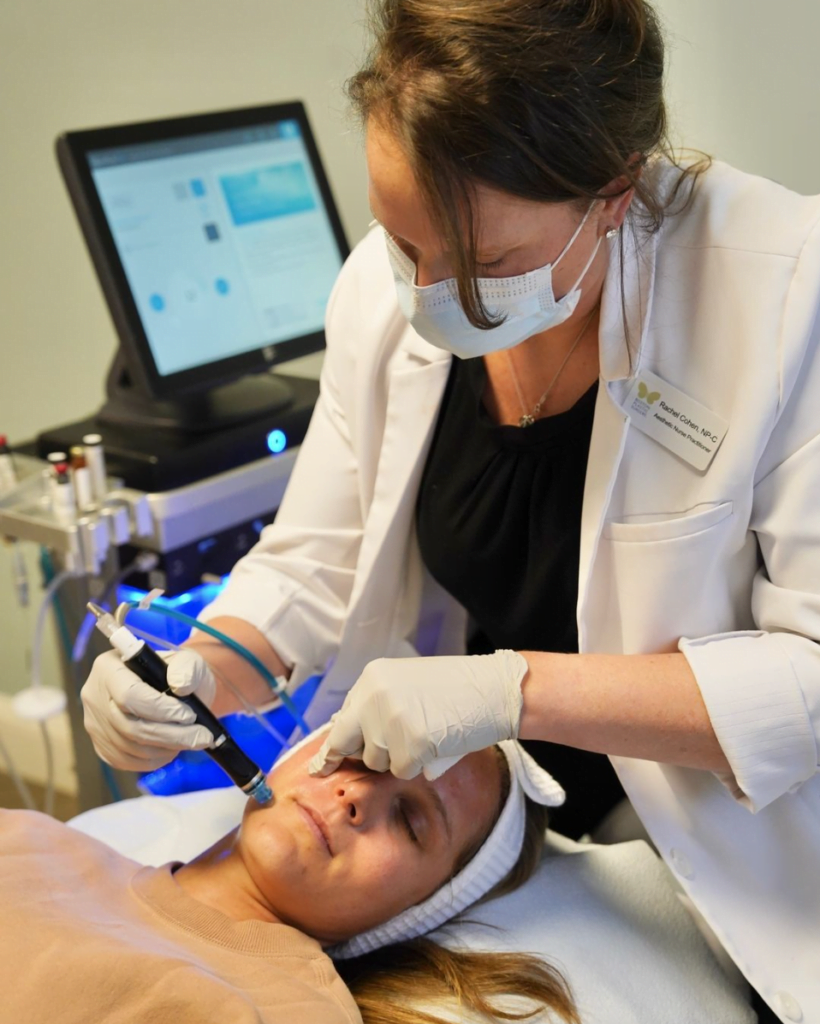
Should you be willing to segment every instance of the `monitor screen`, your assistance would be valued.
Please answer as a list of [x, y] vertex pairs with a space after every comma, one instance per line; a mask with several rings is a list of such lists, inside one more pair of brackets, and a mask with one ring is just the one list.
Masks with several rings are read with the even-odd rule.
[[204, 384], [262, 368], [322, 348], [324, 314], [329, 294], [347, 253], [346, 243], [301, 103], [67, 134], [61, 165], [71, 164], [67, 180], [98, 270], [101, 262], [111, 264], [100, 277], [118, 327], [147, 366], [155, 394], [168, 393], [162, 383]]

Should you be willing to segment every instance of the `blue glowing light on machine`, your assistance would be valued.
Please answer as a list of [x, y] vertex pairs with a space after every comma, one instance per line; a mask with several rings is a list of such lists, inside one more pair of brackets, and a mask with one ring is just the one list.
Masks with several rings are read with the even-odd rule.
[[273, 454], [280, 454], [287, 446], [287, 438], [285, 433], [279, 429], [274, 429], [267, 434], [267, 444], [269, 451]]
[[[166, 766], [141, 776], [138, 785], [143, 792], [158, 795], [169, 795], [206, 789], [227, 787], [232, 784], [228, 776], [201, 751], [183, 751]], [[238, 714], [222, 716], [230, 735], [263, 770], [268, 771], [283, 747], [256, 719], [248, 715]], [[134, 608], [128, 615], [128, 626], [175, 645], [181, 645], [190, 633], [187, 626], [156, 611]], [[194, 617], [219, 594], [225, 584], [227, 577], [220, 583], [203, 584], [175, 597], [158, 597], [155, 602]], [[294, 727], [293, 719], [285, 708], [280, 706], [264, 713], [264, 717], [283, 738], [289, 737]], [[321, 676], [308, 678], [291, 696], [300, 714], [305, 712], [321, 681]], [[146, 596], [146, 591], [121, 584], [117, 592], [118, 602], [139, 601]]]

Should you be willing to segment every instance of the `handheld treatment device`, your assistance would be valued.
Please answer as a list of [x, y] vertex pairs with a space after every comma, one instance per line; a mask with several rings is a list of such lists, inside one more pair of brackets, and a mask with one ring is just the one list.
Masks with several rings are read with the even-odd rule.
[[96, 625], [120, 655], [125, 665], [141, 679], [159, 692], [176, 698], [194, 711], [197, 723], [209, 730], [214, 737], [214, 745], [205, 751], [226, 773], [237, 786], [261, 804], [271, 803], [273, 794], [265, 779], [265, 773], [244, 753], [230, 736], [222, 724], [196, 695], [178, 696], [167, 684], [167, 664], [144, 640], [140, 640], [126, 627], [119, 624], [115, 617], [90, 601], [87, 606], [96, 619]]

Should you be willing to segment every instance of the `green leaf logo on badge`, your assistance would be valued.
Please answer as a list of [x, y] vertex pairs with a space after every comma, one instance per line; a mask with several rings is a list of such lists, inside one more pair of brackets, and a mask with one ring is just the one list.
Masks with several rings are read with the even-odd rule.
[[642, 382], [639, 382], [638, 391], [638, 397], [646, 401], [650, 405], [654, 404], [661, 396], [659, 391], [650, 392], [646, 384]]

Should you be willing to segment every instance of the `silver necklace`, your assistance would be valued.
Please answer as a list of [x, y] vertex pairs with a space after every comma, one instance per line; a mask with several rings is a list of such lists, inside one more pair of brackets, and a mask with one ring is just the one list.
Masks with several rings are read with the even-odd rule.
[[572, 344], [560, 366], [546, 389], [535, 404], [531, 412], [528, 412], [515, 370], [509, 349], [505, 350], [513, 381], [522, 411], [522, 415], [519, 420], [518, 426], [524, 428], [532, 425], [540, 414], [543, 405], [553, 388], [570, 358], [586, 332], [598, 308], [596, 305], [584, 323], [579, 334]]

